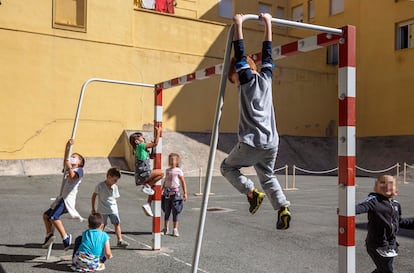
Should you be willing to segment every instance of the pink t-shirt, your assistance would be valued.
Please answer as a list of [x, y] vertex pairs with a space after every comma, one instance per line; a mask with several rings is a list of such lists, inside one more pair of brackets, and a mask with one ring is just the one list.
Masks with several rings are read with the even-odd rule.
[[180, 168], [176, 167], [174, 168], [169, 168], [166, 170], [166, 174], [165, 178], [164, 187], [167, 188], [173, 189], [178, 192], [178, 188], [180, 187], [180, 181], [179, 177], [181, 176], [182, 177], [183, 176], [183, 172]]

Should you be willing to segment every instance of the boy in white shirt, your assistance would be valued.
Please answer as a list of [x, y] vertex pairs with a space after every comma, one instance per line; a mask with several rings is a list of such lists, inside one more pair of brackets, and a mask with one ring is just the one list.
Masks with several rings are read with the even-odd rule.
[[[121, 176], [119, 169], [115, 168], [111, 168], [107, 171], [106, 180], [101, 182], [96, 186], [93, 194], [91, 199], [92, 209], [92, 214], [96, 212], [103, 214], [104, 224], [106, 227], [108, 218], [109, 218], [115, 229], [115, 233], [118, 241], [117, 244], [118, 247], [126, 247], [130, 244], [122, 239], [122, 236], [120, 224], [120, 220], [116, 198], [120, 198], [118, 187], [116, 184]], [[97, 210], [95, 207], [96, 199], [98, 200], [97, 204]]]

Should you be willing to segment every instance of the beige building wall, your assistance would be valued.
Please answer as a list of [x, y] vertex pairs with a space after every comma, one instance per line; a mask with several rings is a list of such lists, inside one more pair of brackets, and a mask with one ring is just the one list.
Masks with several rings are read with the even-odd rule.
[[[0, 90], [2, 94], [0, 159], [61, 158], [66, 140], [71, 136], [74, 119], [82, 85], [87, 79], [96, 77], [153, 84], [221, 63], [231, 19], [220, 17], [218, 2], [211, 0], [178, 0], [174, 15], [139, 8], [137, 1], [86, 1], [85, 27], [64, 29], [56, 28], [54, 5], [74, 0], [56, 0], [39, 2], [4, 1], [0, 8], [0, 60]], [[407, 1], [376, 3], [374, 8], [369, 1], [345, 0], [345, 12], [329, 17], [329, 1], [315, 1], [315, 18], [307, 20], [307, 1], [287, 0], [276, 1], [264, 0], [259, 3], [270, 7], [273, 15], [282, 6], [288, 19], [292, 8], [300, 4], [304, 5], [304, 22], [336, 27], [348, 24], [357, 25], [357, 136], [412, 135], [414, 130], [409, 121], [412, 114], [410, 86], [413, 81], [411, 74], [414, 49], [395, 51], [395, 23], [413, 18], [414, 4]], [[275, 102], [279, 133], [283, 135], [314, 136], [336, 135], [337, 118], [337, 66], [326, 65], [326, 48], [276, 62], [274, 82]], [[86, 90], [75, 141], [77, 149], [89, 157], [123, 156], [123, 151], [116, 148], [124, 130], [150, 128], [154, 118], [153, 96], [152, 89], [99, 83], [92, 83]], [[173, 131], [206, 132], [211, 131], [218, 92], [219, 76], [210, 79], [166, 90], [163, 95], [164, 110], [163, 129]], [[237, 96], [233, 86], [228, 85], [220, 130], [224, 132], [236, 132], [238, 115]], [[246, 48], [249, 53], [260, 52], [263, 27], [256, 22], [248, 22], [245, 27]], [[274, 45], [284, 44], [299, 38], [317, 34], [309, 31], [295, 30], [274, 26]], [[236, 1], [232, 12], [257, 13], [258, 5], [257, 1]]]

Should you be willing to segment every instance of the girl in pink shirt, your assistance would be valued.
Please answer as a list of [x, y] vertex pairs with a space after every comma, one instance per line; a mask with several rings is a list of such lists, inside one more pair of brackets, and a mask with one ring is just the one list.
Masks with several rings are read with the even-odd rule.
[[[162, 188], [162, 208], [164, 212], [164, 228], [162, 231], [163, 234], [169, 234], [169, 219], [172, 212], [173, 219], [173, 231], [172, 235], [176, 237], [180, 236], [179, 235], [178, 228], [178, 214], [182, 211], [183, 207], [183, 201], [186, 201], [187, 197], [187, 189], [185, 181], [183, 174], [183, 171], [179, 168], [180, 164], [180, 159], [179, 155], [175, 153], [171, 153], [169, 156], [169, 167], [166, 171], [165, 179]], [[180, 186], [182, 187], [183, 191], [183, 195], [181, 195]]]

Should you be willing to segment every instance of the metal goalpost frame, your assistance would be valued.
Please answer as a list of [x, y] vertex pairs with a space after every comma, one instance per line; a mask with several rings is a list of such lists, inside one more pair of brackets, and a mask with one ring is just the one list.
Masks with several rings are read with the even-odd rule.
[[[333, 28], [273, 18], [270, 22], [274, 24], [297, 28], [301, 28], [319, 31], [323, 33], [296, 41], [291, 43], [273, 48], [273, 59], [277, 60], [292, 55], [313, 50], [334, 44], [339, 44], [338, 95], [339, 112], [338, 117], [338, 207], [338, 273], [355, 273], [355, 169], [356, 117], [355, 113], [356, 83], [356, 62], [355, 58], [356, 50], [356, 28], [350, 25], [340, 28]], [[201, 80], [216, 75], [221, 75], [218, 100], [216, 106], [216, 111], [210, 144], [210, 149], [206, 174], [202, 204], [192, 265], [192, 272], [196, 273], [198, 268], [201, 247], [212, 176], [215, 155], [217, 149], [219, 124], [221, 117], [231, 51], [234, 28], [232, 24], [227, 37], [227, 44], [225, 50], [224, 63], [156, 84], [155, 89], [155, 126], [162, 125], [162, 90], [189, 83], [195, 80]], [[258, 15], [247, 14], [243, 16], [243, 21], [252, 20], [259, 20]], [[161, 155], [157, 153], [155, 164], [160, 167], [161, 161]], [[257, 63], [261, 53], [253, 54], [253, 58]], [[156, 195], [161, 195], [159, 187], [156, 191]], [[157, 145], [157, 149], [162, 150], [161, 146]]]
[[[138, 86], [143, 87], [154, 88], [154, 85], [145, 83], [133, 82], [115, 80], [99, 78], [91, 78], [89, 79], [83, 83], [80, 94], [78, 102], [77, 109], [76, 113], [72, 130], [71, 139], [75, 139], [80, 114], [83, 102], [83, 98], [86, 90], [86, 88], [90, 83], [95, 82], [111, 83], [116, 84], [125, 85]], [[64, 178], [63, 176], [61, 186], [59, 194], [60, 195], [62, 194], [64, 183]], [[72, 150], [72, 145], [69, 145], [67, 152], [67, 153], [70, 157]]]

